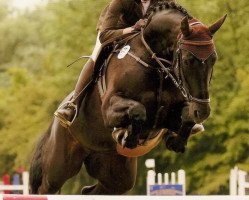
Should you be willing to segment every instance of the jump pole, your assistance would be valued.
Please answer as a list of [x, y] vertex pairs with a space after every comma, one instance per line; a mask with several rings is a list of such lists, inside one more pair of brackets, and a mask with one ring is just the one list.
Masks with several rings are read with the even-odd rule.
[[118, 200], [122, 199], [123, 200], [249, 200], [249, 196], [232, 196], [230, 195], [226, 196], [222, 195], [204, 196], [114, 196], [93, 196], [73, 195], [22, 195], [0, 195], [0, 200]]

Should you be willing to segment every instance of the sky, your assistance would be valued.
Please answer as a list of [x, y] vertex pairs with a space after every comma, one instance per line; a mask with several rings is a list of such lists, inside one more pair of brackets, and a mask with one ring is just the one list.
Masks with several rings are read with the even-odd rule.
[[35, 6], [40, 4], [44, 4], [48, 1], [46, 0], [12, 0], [12, 5], [17, 8], [21, 9], [25, 9], [27, 8], [31, 9], [35, 7]]

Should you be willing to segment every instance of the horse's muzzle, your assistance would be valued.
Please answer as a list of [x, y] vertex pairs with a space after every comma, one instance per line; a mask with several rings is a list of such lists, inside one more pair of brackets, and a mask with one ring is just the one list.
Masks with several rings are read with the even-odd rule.
[[209, 117], [210, 113], [211, 110], [210, 105], [209, 103], [201, 103], [191, 102], [190, 105], [189, 113], [190, 117], [194, 120], [195, 123], [201, 123]]

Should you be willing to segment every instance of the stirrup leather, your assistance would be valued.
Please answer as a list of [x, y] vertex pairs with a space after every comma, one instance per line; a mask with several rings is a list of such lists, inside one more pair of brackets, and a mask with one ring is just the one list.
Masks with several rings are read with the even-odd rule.
[[[78, 106], [75, 104], [71, 102], [66, 102], [62, 104], [61, 104], [55, 112], [54, 114], [60, 121], [62, 126], [66, 128], [70, 127], [72, 125], [78, 114]], [[58, 110], [62, 109], [60, 108], [64, 108], [66, 107], [70, 107], [70, 108], [75, 110], [75, 113], [73, 119], [70, 121], [66, 119], [63, 115], [58, 112]]]

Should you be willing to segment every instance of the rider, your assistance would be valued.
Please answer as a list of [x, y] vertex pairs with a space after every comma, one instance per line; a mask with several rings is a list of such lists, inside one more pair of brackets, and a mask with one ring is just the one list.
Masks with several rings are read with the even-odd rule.
[[[153, 4], [162, 0], [116, 0], [112, 0], [107, 8], [101, 13], [99, 21], [97, 25], [97, 29], [98, 33], [97, 39], [95, 47], [91, 56], [83, 68], [78, 79], [74, 92], [72, 99], [71, 99], [60, 107], [58, 109], [54, 114], [60, 121], [62, 125], [66, 127], [70, 126], [77, 113], [75, 109], [79, 102], [79, 97], [81, 93], [84, 89], [91, 81], [95, 62], [102, 43], [113, 38], [127, 34], [139, 29], [146, 24], [144, 20], [142, 20], [149, 6]], [[164, 1], [175, 1], [173, 0], [163, 0]]]

